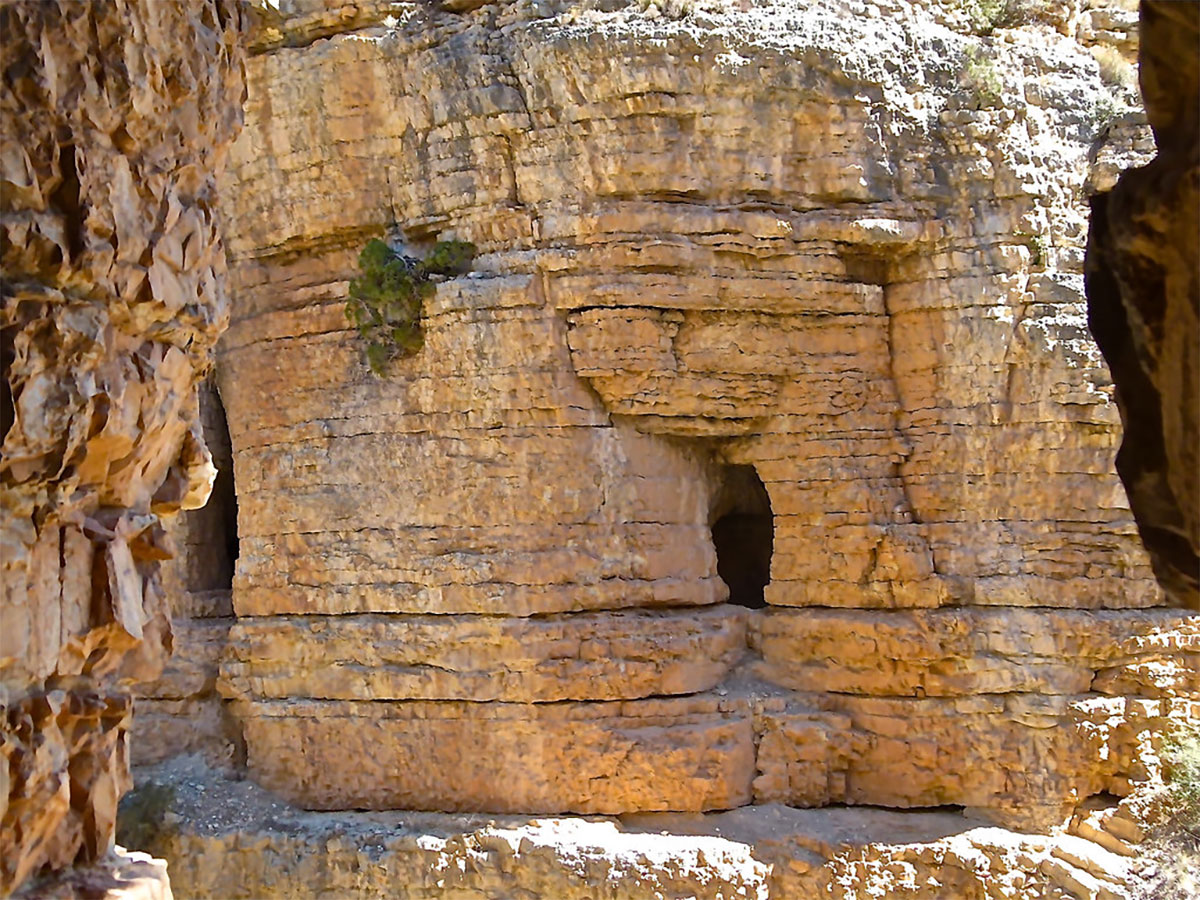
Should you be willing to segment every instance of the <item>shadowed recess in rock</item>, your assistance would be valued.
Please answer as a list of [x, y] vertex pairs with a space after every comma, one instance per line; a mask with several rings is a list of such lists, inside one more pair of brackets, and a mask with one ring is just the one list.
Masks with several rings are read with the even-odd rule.
[[224, 407], [215, 389], [202, 395], [202, 416], [214, 450], [214, 462], [218, 470], [209, 504], [200, 514], [206, 513], [211, 516], [221, 538], [214, 546], [214, 558], [213, 563], [215, 588], [230, 589], [239, 550], [237, 523], [237, 506], [230, 439]]
[[770, 500], [765, 487], [752, 465], [726, 466], [724, 480], [713, 515], [712, 536], [717, 556], [717, 572], [730, 589], [729, 603], [756, 609], [765, 607], [764, 589], [769, 581], [774, 528]]

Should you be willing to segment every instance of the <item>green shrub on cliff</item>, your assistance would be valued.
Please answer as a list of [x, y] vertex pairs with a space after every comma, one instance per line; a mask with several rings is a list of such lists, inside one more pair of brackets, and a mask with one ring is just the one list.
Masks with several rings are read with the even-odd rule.
[[1014, 28], [1033, 23], [1046, 6], [1045, 0], [963, 0], [963, 7], [967, 13], [972, 31], [977, 35], [986, 36], [991, 34], [997, 29]]
[[964, 66], [960, 73], [959, 81], [966, 94], [968, 108], [980, 110], [1001, 108], [1003, 104], [1003, 82], [999, 71], [995, 62], [985, 56], [979, 48], [970, 48], [967, 53]]
[[1179, 727], [1168, 739], [1163, 753], [1164, 771], [1168, 792], [1167, 812], [1170, 819], [1171, 826], [1189, 836], [1193, 844], [1193, 850], [1200, 850], [1200, 723], [1188, 723]]
[[422, 323], [423, 301], [436, 289], [432, 277], [458, 275], [467, 271], [475, 254], [475, 246], [467, 241], [439, 241], [423, 260], [398, 254], [380, 239], [371, 239], [359, 255], [360, 276], [351, 281], [345, 314], [367, 343], [366, 359], [373, 372], [382, 375], [388, 362], [394, 358], [411, 356], [420, 351], [424, 342]]
[[152, 781], [137, 786], [122, 798], [119, 804], [116, 827], [116, 841], [124, 847], [139, 850], [153, 849], [156, 841], [172, 834], [175, 829], [168, 821], [168, 816], [175, 804], [176, 794], [174, 787]]

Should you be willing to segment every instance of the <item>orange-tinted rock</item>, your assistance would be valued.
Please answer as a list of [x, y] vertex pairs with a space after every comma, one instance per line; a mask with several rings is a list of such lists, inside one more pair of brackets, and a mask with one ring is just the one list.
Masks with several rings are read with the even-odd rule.
[[452, 811], [617, 813], [641, 810], [704, 810], [736, 807], [750, 802], [754, 754], [753, 728], [745, 706], [723, 704], [715, 697], [701, 696], [607, 703], [512, 704], [508, 703], [311, 701], [252, 702], [238, 710], [246, 731], [249, 772], [256, 781], [297, 805], [313, 809], [415, 809]]
[[129, 680], [154, 677], [171, 645], [169, 609], [159, 578], [159, 563], [171, 554], [160, 520], [206, 500], [212, 472], [197, 420], [196, 382], [211, 364], [211, 350], [228, 319], [224, 255], [217, 231], [215, 173], [243, 118], [242, 7], [224, 0], [191, 0], [185, 3], [9, 3], [0, 8], [7, 74], [0, 95], [2, 285], [0, 414], [0, 728], [0, 893], [7, 894], [37, 872], [95, 861], [111, 848], [118, 796], [128, 785]]

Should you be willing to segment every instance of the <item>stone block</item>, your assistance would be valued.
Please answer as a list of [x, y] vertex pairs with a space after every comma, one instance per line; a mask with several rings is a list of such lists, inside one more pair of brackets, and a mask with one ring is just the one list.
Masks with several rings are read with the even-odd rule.
[[222, 691], [230, 696], [259, 699], [308, 698], [330, 700], [455, 700], [529, 702], [572, 700], [611, 700], [702, 692], [719, 683], [745, 651], [746, 609], [723, 605], [692, 610], [638, 610], [541, 616], [529, 618], [477, 616], [352, 616], [243, 619], [234, 626], [222, 672]]
[[641, 810], [704, 810], [737, 807], [750, 801], [754, 751], [753, 729], [748, 707], [726, 709], [716, 696], [700, 695], [684, 698], [601, 703], [512, 704], [508, 703], [311, 701], [238, 702], [235, 706], [246, 731], [249, 772], [256, 781], [293, 803], [312, 809], [402, 809], [455, 811], [612, 814]]

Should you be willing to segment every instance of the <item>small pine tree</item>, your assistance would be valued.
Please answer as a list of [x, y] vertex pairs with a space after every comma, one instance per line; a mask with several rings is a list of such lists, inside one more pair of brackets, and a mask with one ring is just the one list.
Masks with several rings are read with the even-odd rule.
[[389, 361], [397, 357], [409, 357], [419, 352], [424, 345], [424, 334], [421, 322], [424, 300], [436, 290], [430, 276], [449, 276], [462, 274], [468, 270], [476, 252], [474, 244], [461, 241], [439, 241], [424, 260], [403, 256], [395, 252], [381, 239], [371, 239], [358, 256], [361, 274], [351, 281], [345, 315], [367, 343], [366, 356], [369, 367], [378, 375], [382, 375]]

